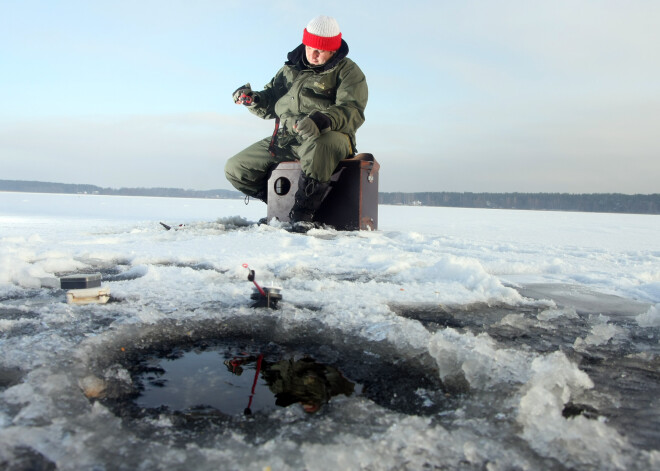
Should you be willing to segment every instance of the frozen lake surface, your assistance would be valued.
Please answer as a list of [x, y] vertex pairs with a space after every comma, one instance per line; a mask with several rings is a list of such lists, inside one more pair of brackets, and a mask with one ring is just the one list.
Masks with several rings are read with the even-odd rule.
[[[305, 235], [251, 223], [266, 215], [263, 203], [242, 201], [9, 193], [0, 193], [0, 469], [209, 469], [489, 469], [656, 469], [660, 468], [660, 216], [381, 206], [378, 232], [314, 230]], [[99, 272], [112, 296], [105, 305], [68, 305], [58, 277]], [[283, 299], [275, 310], [252, 307], [253, 284], [247, 280], [246, 262], [263, 285], [282, 287]], [[320, 408], [311, 405], [320, 396]]]

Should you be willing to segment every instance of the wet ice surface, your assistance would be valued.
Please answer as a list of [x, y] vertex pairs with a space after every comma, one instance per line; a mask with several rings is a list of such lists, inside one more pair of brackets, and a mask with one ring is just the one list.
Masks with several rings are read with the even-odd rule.
[[[327, 229], [294, 235], [276, 227], [250, 225], [264, 214], [263, 204], [224, 200], [188, 200], [0, 193], [0, 464], [7, 469], [137, 469], [170, 468], [209, 469], [454, 469], [657, 469], [660, 458], [660, 364], [658, 359], [660, 327], [660, 217], [650, 216], [398, 207], [381, 206], [379, 231], [339, 233]], [[270, 360], [308, 357], [335, 368], [357, 386], [354, 394], [334, 394], [317, 413], [307, 414], [300, 403], [243, 414], [221, 414], [217, 408], [158, 408], [140, 403], [139, 365], [158, 365], [161, 358], [212, 351], [224, 342], [238, 342], [251, 352], [265, 351]], [[65, 292], [53, 287], [57, 276], [100, 271], [113, 296], [107, 305], [72, 306], [65, 303]], [[262, 283], [283, 287], [279, 310], [251, 309], [252, 288], [242, 264], [249, 263]], [[180, 229], [165, 232], [160, 220]]]

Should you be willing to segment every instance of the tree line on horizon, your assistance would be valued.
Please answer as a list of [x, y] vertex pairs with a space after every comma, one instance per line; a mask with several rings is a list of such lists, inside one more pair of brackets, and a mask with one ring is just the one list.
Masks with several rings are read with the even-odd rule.
[[616, 193], [575, 194], [565, 193], [508, 193], [432, 192], [410, 193], [394, 192], [396, 193], [379, 193], [379, 202], [383, 204], [477, 208], [568, 211], [630, 213], [643, 214], [660, 214], [660, 194], [639, 194], [631, 195]]
[[191, 190], [187, 189], [159, 187], [155, 188], [148, 188], [138, 187], [113, 189], [87, 184], [71, 184], [48, 182], [31, 181], [9, 180], [0, 180], [0, 191], [28, 192], [39, 193], [83, 194], [98, 195], [135, 196], [169, 197], [190, 198], [220, 198], [224, 199], [239, 198], [244, 198], [239, 192], [230, 190]]
[[[631, 195], [616, 193], [575, 194], [563, 193], [493, 193], [453, 192], [423, 192], [415, 193], [393, 192], [379, 192], [379, 203], [389, 205], [434, 206], [449, 207], [533, 210], [630, 213], [643, 214], [660, 214], [660, 194], [639, 194]], [[124, 188], [116, 189], [84, 184], [70, 184], [47, 182], [11, 180], [0, 180], [0, 191], [45, 193], [87, 194], [133, 196], [196, 198], [242, 199], [245, 195], [233, 190], [191, 190], [176, 188]]]

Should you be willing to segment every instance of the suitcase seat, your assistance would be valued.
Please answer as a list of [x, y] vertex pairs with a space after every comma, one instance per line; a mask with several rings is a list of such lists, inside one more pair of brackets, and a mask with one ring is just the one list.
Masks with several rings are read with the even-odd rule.
[[[315, 214], [314, 221], [332, 226], [338, 230], [378, 230], [378, 177], [380, 166], [371, 153], [363, 153], [340, 162], [331, 178], [331, 190]], [[279, 163], [273, 170], [268, 181], [268, 208], [267, 217], [269, 221], [276, 218], [283, 222], [290, 222], [289, 213], [294, 203], [294, 197], [297, 190], [301, 170], [299, 161]]]

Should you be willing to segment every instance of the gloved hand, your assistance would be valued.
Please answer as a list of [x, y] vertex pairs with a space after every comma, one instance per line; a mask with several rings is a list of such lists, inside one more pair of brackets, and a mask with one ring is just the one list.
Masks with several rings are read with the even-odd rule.
[[294, 127], [294, 130], [300, 134], [304, 139], [312, 138], [316, 138], [330, 130], [331, 122], [329, 117], [317, 111], [316, 111], [299, 121]]
[[236, 104], [242, 104], [246, 106], [252, 106], [258, 102], [258, 95], [254, 92], [253, 92], [249, 83], [247, 83], [236, 90], [233, 94], [233, 99]]

